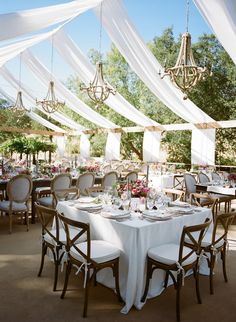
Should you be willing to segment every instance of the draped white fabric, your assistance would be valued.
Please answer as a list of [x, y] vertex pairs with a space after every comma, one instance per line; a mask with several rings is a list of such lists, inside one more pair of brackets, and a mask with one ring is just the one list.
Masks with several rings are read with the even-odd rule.
[[121, 137], [121, 133], [115, 133], [109, 132], [107, 136], [106, 146], [105, 151], [105, 159], [109, 161], [114, 160], [120, 160], [120, 149]]
[[44, 126], [54, 131], [59, 132], [66, 133], [66, 131], [55, 125], [43, 118], [35, 113], [31, 111], [26, 113], [28, 117], [29, 116], [32, 119]]
[[215, 136], [216, 130], [214, 129], [196, 129], [192, 131], [191, 152], [191, 163], [193, 164], [206, 166], [207, 165], [214, 165], [215, 163]]
[[55, 31], [59, 29], [55, 29], [55, 30], [45, 33], [34, 36], [6, 46], [0, 48], [0, 66], [1, 66], [11, 59], [12, 59], [27, 48], [31, 47], [44, 40], [51, 36]]
[[[188, 99], [183, 101], [183, 93], [175, 87], [167, 77], [165, 79], [161, 79], [158, 74], [162, 67], [148, 48], [135, 29], [122, 5], [120, 0], [103, 0], [103, 25], [112, 40], [131, 67], [141, 79], [157, 97], [175, 113], [187, 121], [191, 123], [209, 122], [214, 120]], [[99, 16], [99, 8], [94, 8], [95, 13]]]
[[[93, 110], [76, 96], [59, 81], [53, 76], [53, 80], [55, 84], [55, 89], [56, 95], [60, 100], [65, 100], [69, 107], [75, 112], [79, 114], [86, 119], [98, 125], [99, 127], [110, 128], [118, 127], [118, 126], [101, 115]], [[45, 66], [40, 63], [28, 50], [27, 50], [22, 53], [22, 60], [29, 68], [34, 74], [44, 85], [48, 86], [48, 85], [52, 78], [50, 73]]]
[[72, 1], [68, 3], [45, 7], [29, 10], [19, 11], [14, 13], [2, 14], [0, 16], [0, 40], [8, 39], [13, 38], [29, 33], [46, 28], [77, 16], [82, 13], [100, 4], [102, 0], [80, 0], [76, 1]]
[[146, 131], [144, 132], [143, 141], [143, 161], [150, 162], [156, 162], [160, 161], [160, 148], [161, 136], [161, 132]]
[[[66, 131], [48, 121], [43, 118], [35, 113], [31, 111], [32, 112], [27, 112], [26, 115], [38, 123], [54, 131], [65, 133]], [[10, 104], [14, 104], [15, 103], [12, 97], [2, 89], [0, 87], [0, 94], [7, 99]], [[31, 104], [30, 104], [27, 99], [24, 103], [27, 108], [31, 108]]]
[[[78, 124], [74, 121], [68, 117], [58, 112], [56, 112], [50, 115], [51, 118], [68, 127], [73, 130], [75, 130], [80, 131], [85, 129], [84, 127]], [[7, 80], [16, 91], [18, 91], [19, 87], [18, 82], [10, 72], [4, 65], [0, 70], [0, 74], [4, 77], [3, 78]], [[31, 108], [35, 106], [35, 99], [33, 95], [31, 93], [22, 82], [21, 85], [21, 89], [23, 96], [23, 101], [27, 100], [27, 105]], [[48, 116], [49, 116], [49, 114], [45, 112], [41, 107], [36, 106], [36, 108]]]
[[200, 12], [206, 20], [213, 30], [216, 36], [230, 56], [236, 65], [236, 0], [194, 0], [195, 3]]
[[56, 144], [57, 146], [57, 153], [60, 158], [62, 158], [64, 156], [65, 152], [65, 150], [67, 138], [66, 136], [55, 136], [54, 135], [53, 140]]
[[[78, 74], [78, 77], [87, 85], [94, 77], [95, 73], [95, 69], [84, 54], [83, 54], [79, 48], [68, 35], [67, 36], [63, 29], [62, 29], [57, 32], [53, 38], [53, 44], [64, 59]], [[110, 95], [105, 102], [106, 104], [118, 113], [137, 124], [143, 126], [156, 125], [160, 125], [146, 116], [129, 103], [126, 99], [117, 92], [116, 91], [116, 95]]]
[[87, 135], [83, 133], [82, 133], [80, 137], [80, 157], [86, 159], [90, 157], [90, 142], [88, 136], [89, 135]]

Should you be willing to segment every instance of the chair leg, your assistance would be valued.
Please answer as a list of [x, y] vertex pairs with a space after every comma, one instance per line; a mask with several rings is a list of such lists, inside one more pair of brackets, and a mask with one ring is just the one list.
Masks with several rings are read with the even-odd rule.
[[86, 283], [84, 291], [84, 304], [83, 313], [83, 317], [86, 317], [87, 316], [88, 300], [89, 287], [90, 281], [90, 272], [89, 268], [87, 274], [86, 279]]
[[215, 262], [215, 255], [211, 254], [210, 263], [210, 277], [209, 275], [210, 281], [210, 294], [214, 294], [213, 283], [214, 266]]
[[141, 302], [145, 302], [145, 298], [146, 299], [149, 287], [150, 280], [152, 276], [152, 264], [149, 260], [148, 258], [147, 265], [146, 281], [145, 289], [143, 295], [141, 299]]
[[222, 251], [221, 252], [221, 258], [222, 262], [223, 274], [225, 282], [228, 282], [227, 274], [226, 269], [226, 245], [224, 245], [224, 247]]
[[119, 261], [117, 261], [113, 266], [113, 274], [115, 278], [115, 282], [116, 292], [117, 295], [120, 303], [121, 302], [123, 301], [121, 295], [120, 296], [119, 280]]
[[176, 318], [178, 322], [180, 321], [180, 293], [182, 285], [182, 273], [181, 271], [179, 275], [178, 273], [177, 279], [176, 292], [177, 290], [176, 299]]
[[10, 212], [9, 215], [9, 232], [11, 235], [12, 231], [12, 226], [13, 216]]
[[169, 276], [169, 271], [166, 271], [166, 274], [164, 284], [164, 288], [166, 288], [168, 284]]
[[27, 231], [29, 231], [29, 217], [28, 210], [25, 214], [25, 222], [26, 220]]
[[199, 272], [198, 268], [194, 268], [194, 274], [195, 280], [196, 292], [198, 303], [200, 304], [202, 303], [200, 294], [199, 281]]
[[61, 295], [61, 299], [63, 299], [67, 290], [68, 283], [69, 277], [71, 270], [71, 262], [69, 261], [67, 262], [66, 271], [64, 285], [63, 290]]
[[47, 251], [47, 247], [43, 242], [42, 246], [41, 261], [40, 268], [38, 273], [38, 277], [40, 277], [43, 269], [44, 263], [44, 259]]

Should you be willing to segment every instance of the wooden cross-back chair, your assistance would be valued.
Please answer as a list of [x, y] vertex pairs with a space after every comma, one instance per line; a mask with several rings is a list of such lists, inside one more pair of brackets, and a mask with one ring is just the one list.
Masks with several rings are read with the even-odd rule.
[[[119, 264], [120, 250], [110, 243], [102, 240], [91, 240], [90, 233], [90, 228], [89, 224], [77, 221], [66, 217], [62, 214], [58, 214], [66, 233], [67, 240], [66, 245], [66, 251], [68, 256], [64, 286], [62, 291], [61, 298], [64, 298], [67, 290], [68, 282], [72, 266], [77, 266], [78, 269], [84, 271], [84, 296], [83, 317], [87, 317], [88, 297], [88, 293], [92, 276], [90, 276], [90, 272], [92, 272], [96, 282], [96, 272], [105, 268], [111, 268], [115, 279], [116, 294], [117, 294], [119, 300], [122, 301], [119, 288]], [[69, 227], [77, 228], [77, 234], [72, 237]], [[80, 243], [77, 242], [85, 235], [87, 241]]]
[[[205, 222], [201, 224], [189, 226], [184, 226], [182, 232], [179, 244], [173, 243], [160, 245], [149, 249], [147, 256], [147, 264], [146, 283], [143, 295], [140, 301], [145, 302], [148, 292], [150, 280], [152, 277], [154, 270], [159, 269], [164, 270], [166, 273], [164, 284], [164, 288], [167, 288], [169, 276], [172, 280], [176, 291], [176, 317], [177, 321], [180, 321], [180, 291], [183, 285], [183, 280], [186, 273], [190, 270], [194, 270], [196, 293], [199, 304], [201, 301], [199, 286], [199, 274], [198, 267], [200, 251], [201, 250], [200, 245], [206, 231], [212, 221], [207, 218]], [[192, 241], [192, 247], [188, 247], [185, 241], [187, 236]], [[174, 271], [177, 275], [173, 274]]]

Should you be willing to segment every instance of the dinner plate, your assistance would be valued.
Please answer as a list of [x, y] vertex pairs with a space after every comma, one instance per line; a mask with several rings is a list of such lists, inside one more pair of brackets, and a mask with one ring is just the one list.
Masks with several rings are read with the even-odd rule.
[[190, 208], [181, 208], [177, 207], [179, 208], [168, 209], [168, 212], [176, 216], [187, 215], [195, 214], [194, 213], [194, 209]]
[[180, 201], [174, 201], [170, 203], [170, 207], [171, 205], [172, 207], [175, 206], [183, 208], [190, 208], [191, 206], [189, 203]]
[[115, 210], [109, 211], [107, 211], [105, 210], [101, 211], [101, 216], [106, 217], [104, 218], [115, 219], [128, 219], [130, 216], [130, 211], [119, 210]]
[[77, 202], [75, 203], [93, 203], [97, 204], [95, 202], [96, 198], [87, 196], [83, 197], [81, 197], [75, 201]]
[[148, 219], [158, 221], [163, 221], [172, 219], [172, 215], [168, 213], [169, 214], [163, 214], [158, 211], [144, 211], [142, 215], [144, 219]]
[[88, 203], [78, 203], [74, 204], [75, 205], [73, 206], [77, 209], [90, 212], [97, 212], [102, 209], [102, 204]]

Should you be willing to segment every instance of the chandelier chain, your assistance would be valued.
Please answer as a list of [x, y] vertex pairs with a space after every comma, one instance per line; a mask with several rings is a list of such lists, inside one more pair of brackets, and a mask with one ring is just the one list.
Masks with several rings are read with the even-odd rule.
[[99, 61], [103, 60], [102, 59], [102, 53], [101, 55], [102, 50], [101, 45], [102, 47], [102, 3], [101, 1], [100, 8], [100, 24], [99, 39]]
[[52, 35], [51, 45], [52, 43], [51, 50], [51, 74], [50, 77], [51, 75], [51, 80], [53, 80], [53, 64], [54, 50], [54, 35]]
[[188, 32], [189, 22], [189, 0], [187, 0], [186, 5], [186, 32]]

